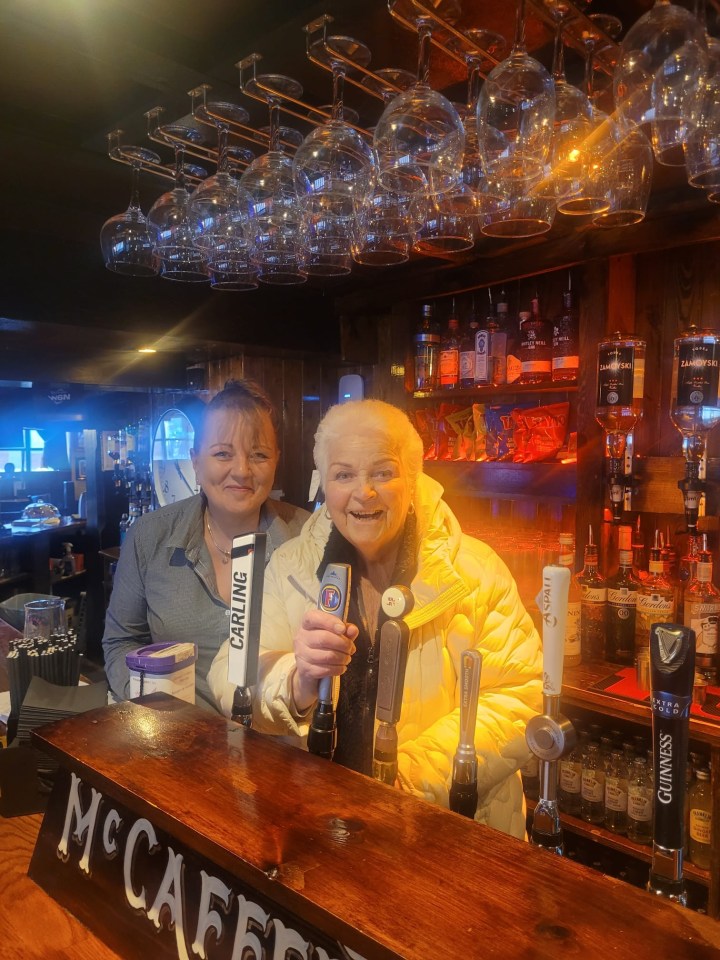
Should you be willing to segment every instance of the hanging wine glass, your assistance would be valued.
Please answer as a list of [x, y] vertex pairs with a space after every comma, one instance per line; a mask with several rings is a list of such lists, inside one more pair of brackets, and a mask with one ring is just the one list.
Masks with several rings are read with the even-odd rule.
[[[212, 289], [220, 291], [244, 291], [258, 288], [257, 272], [250, 258], [250, 245], [247, 239], [248, 201], [241, 190], [238, 181], [229, 171], [228, 141], [229, 133], [228, 121], [215, 121], [218, 139], [218, 158], [217, 173], [200, 184], [190, 199], [189, 216], [196, 246], [200, 251], [210, 279]], [[194, 105], [194, 114], [202, 120], [210, 119], [204, 98], [202, 103]], [[232, 104], [221, 104], [223, 116], [233, 118]], [[238, 120], [246, 112], [238, 107]], [[193, 95], [204, 94], [204, 90], [197, 88]], [[212, 113], [219, 114], [213, 104], [209, 104]]]
[[160, 275], [166, 279], [191, 283], [208, 282], [209, 278], [200, 250], [195, 246], [193, 229], [189, 217], [189, 204], [190, 196], [186, 188], [186, 175], [206, 175], [204, 169], [184, 162], [184, 146], [175, 143], [175, 188], [158, 198], [148, 214], [147, 220], [153, 236], [154, 253], [160, 263]]
[[[291, 159], [283, 153], [280, 147], [280, 126], [279, 122], [280, 96], [283, 92], [298, 98], [302, 93], [302, 88], [292, 79], [277, 74], [248, 80], [246, 87], [254, 86], [253, 93], [265, 99], [269, 109], [270, 148], [268, 153], [254, 160], [240, 178], [240, 186], [248, 199], [247, 239], [250, 245], [252, 262], [258, 272], [258, 279], [266, 284], [289, 285], [304, 283], [307, 278], [301, 269], [304, 265], [304, 256], [300, 241], [300, 209], [296, 194]], [[265, 92], [262, 88], [270, 85], [277, 95]]]
[[[377, 155], [379, 181], [384, 187], [404, 195], [419, 192], [432, 194], [444, 192], [459, 180], [465, 143], [464, 127], [456, 110], [449, 100], [429, 86], [429, 63], [433, 21], [426, 17], [414, 15], [419, 40], [418, 73], [416, 84], [390, 101], [377, 123], [374, 134], [374, 147]], [[442, 16], [442, 3], [434, 4]], [[397, 0], [388, 0], [391, 10]]]
[[346, 67], [344, 61], [333, 55], [333, 49], [351, 48], [354, 61], [366, 66], [370, 63], [370, 50], [352, 38], [334, 36], [315, 43], [312, 47], [314, 58], [329, 63], [333, 78], [333, 100], [330, 121], [315, 128], [297, 149], [293, 162], [295, 185], [301, 211], [301, 233], [304, 252], [304, 271], [311, 276], [340, 276], [350, 273], [352, 265], [352, 246], [356, 217], [362, 211], [375, 183], [375, 162], [372, 149], [359, 133], [344, 120], [343, 92]]
[[[131, 161], [131, 192], [129, 205], [126, 211], [110, 218], [104, 223], [100, 233], [100, 244], [105, 265], [110, 271], [129, 276], [148, 277], [157, 276], [159, 265], [153, 254], [153, 240], [144, 215], [140, 207], [139, 194], [139, 174], [143, 163], [160, 164], [160, 157], [152, 151], [142, 147], [130, 146], [122, 146], [123, 157]], [[109, 139], [117, 138], [119, 131], [109, 135]]]
[[702, 24], [687, 10], [666, 0], [656, 0], [655, 5], [632, 26], [620, 44], [620, 58], [614, 72], [614, 90], [616, 107], [628, 121], [637, 124], [650, 123], [653, 149], [658, 162], [668, 165], [683, 164], [682, 145], [688, 132], [689, 104], [694, 90], [706, 75], [708, 67], [707, 42]]
[[585, 48], [585, 85], [590, 117], [584, 140], [578, 145], [580, 173], [580, 190], [575, 194], [559, 201], [557, 208], [559, 213], [578, 216], [599, 214], [608, 209], [609, 203], [607, 195], [612, 185], [613, 168], [607, 159], [615, 152], [619, 139], [618, 129], [614, 120], [595, 105], [594, 74], [594, 56], [607, 42], [606, 37], [619, 36], [623, 24], [615, 17], [603, 14], [592, 14], [590, 18], [597, 30], [584, 30], [582, 36]]
[[524, 41], [524, 0], [518, 0], [514, 43], [510, 55], [490, 71], [479, 95], [477, 113], [479, 149], [485, 174], [482, 232], [487, 236], [504, 237], [522, 237], [540, 234], [550, 229], [555, 215], [555, 200], [549, 193], [544, 179], [551, 146], [555, 112], [555, 93], [553, 80], [545, 67], [527, 53]]
[[698, 87], [690, 108], [691, 122], [683, 147], [688, 181], [691, 186], [711, 190], [720, 189], [720, 74], [714, 74], [707, 77]]
[[548, 181], [549, 191], [559, 200], [580, 195], [583, 183], [583, 167], [582, 162], [583, 148], [592, 126], [592, 105], [586, 96], [573, 84], [569, 84], [565, 76], [563, 31], [570, 13], [563, 3], [552, 9], [556, 22], [552, 73], [555, 84], [556, 108]]
[[645, 216], [651, 190], [653, 167], [653, 153], [651, 143], [641, 128], [623, 121], [618, 125], [617, 142], [604, 161], [609, 169], [608, 188], [605, 198], [608, 202], [607, 209], [596, 212], [592, 221], [594, 225], [604, 227], [630, 226], [642, 221]]
[[[376, 179], [373, 190], [357, 217], [352, 247], [353, 260], [361, 265], [387, 267], [399, 265], [408, 261], [413, 243], [425, 217], [424, 194], [409, 194], [386, 188]], [[397, 96], [397, 87], [406, 89], [415, 83], [415, 76], [407, 71], [394, 68], [383, 68], [364, 78], [363, 85], [387, 104]]]

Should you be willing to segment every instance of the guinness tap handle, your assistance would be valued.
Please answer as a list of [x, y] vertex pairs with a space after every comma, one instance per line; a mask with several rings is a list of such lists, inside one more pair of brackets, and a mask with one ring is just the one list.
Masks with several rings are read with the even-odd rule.
[[685, 775], [687, 761], [689, 716], [695, 672], [695, 634], [692, 629], [673, 623], [660, 623], [651, 625], [650, 638], [652, 729], [654, 764], [653, 819], [653, 854], [648, 886], [649, 891], [685, 905], [687, 901], [683, 877]]
[[[318, 682], [318, 700], [309, 729], [307, 742], [309, 752], [332, 760], [337, 738], [335, 719], [335, 702], [338, 685], [337, 678], [325, 677]], [[348, 564], [338, 563], [329, 563], [326, 568], [321, 583], [317, 607], [346, 621], [350, 595], [351, 569]]]
[[482, 656], [477, 650], [469, 649], [461, 653], [461, 671], [460, 730], [459, 743], [453, 762], [453, 777], [449, 795], [449, 807], [453, 811], [470, 818], [474, 818], [478, 800], [477, 777], [477, 758], [475, 746], [475, 733], [482, 662]]

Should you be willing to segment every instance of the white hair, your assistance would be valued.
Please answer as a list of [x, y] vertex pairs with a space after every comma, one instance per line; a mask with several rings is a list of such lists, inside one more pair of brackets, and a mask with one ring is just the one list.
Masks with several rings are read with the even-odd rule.
[[335, 441], [354, 434], [359, 427], [374, 429], [383, 434], [389, 442], [413, 488], [423, 468], [423, 445], [420, 436], [405, 412], [386, 402], [374, 399], [365, 399], [334, 405], [327, 412], [321, 421], [315, 435], [314, 460], [324, 487], [329, 464], [330, 446]]

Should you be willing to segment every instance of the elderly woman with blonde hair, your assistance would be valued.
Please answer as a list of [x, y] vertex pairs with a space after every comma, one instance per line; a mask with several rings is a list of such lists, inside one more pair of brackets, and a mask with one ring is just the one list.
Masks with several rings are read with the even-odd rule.
[[[267, 567], [264, 591], [259, 678], [254, 694], [254, 726], [257, 731], [293, 737], [303, 747], [321, 679], [340, 675], [335, 762], [371, 775], [378, 671], [377, 644], [384, 615], [379, 604], [385, 588], [399, 583], [410, 588], [416, 604], [408, 619], [410, 640], [398, 733], [398, 787], [447, 807], [452, 764], [459, 737], [460, 657], [470, 647], [482, 652], [483, 663], [475, 739], [478, 757], [478, 803], [476, 819], [521, 839], [526, 833], [520, 770], [528, 755], [524, 734], [527, 720], [541, 708], [541, 662], [540, 640], [507, 567], [487, 545], [462, 533], [458, 521], [443, 500], [441, 486], [422, 472], [422, 441], [404, 412], [380, 400], [361, 400], [331, 407], [318, 427], [314, 455], [326, 498], [325, 509], [317, 511], [305, 524], [299, 536], [278, 548]], [[320, 581], [328, 562], [350, 563], [353, 581], [347, 624], [316, 607]], [[229, 715], [234, 690], [227, 682], [227, 645], [222, 647], [207, 679], [222, 711]]]

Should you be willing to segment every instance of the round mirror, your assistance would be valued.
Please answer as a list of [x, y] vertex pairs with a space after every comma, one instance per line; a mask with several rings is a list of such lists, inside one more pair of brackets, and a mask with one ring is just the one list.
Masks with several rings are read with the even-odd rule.
[[194, 440], [194, 428], [188, 416], [181, 409], [171, 408], [161, 415], [156, 427], [153, 441], [152, 458], [152, 467], [155, 496], [160, 507], [189, 497], [199, 492], [190, 455]]

